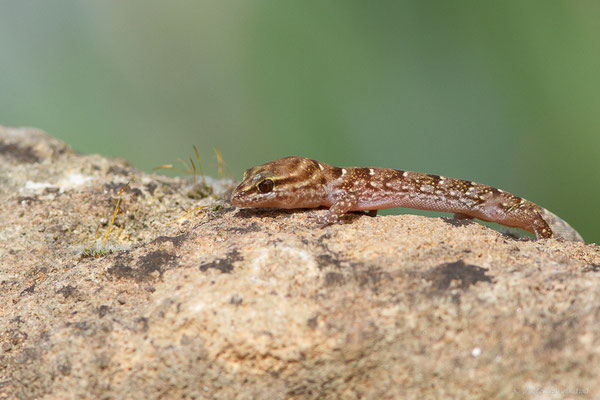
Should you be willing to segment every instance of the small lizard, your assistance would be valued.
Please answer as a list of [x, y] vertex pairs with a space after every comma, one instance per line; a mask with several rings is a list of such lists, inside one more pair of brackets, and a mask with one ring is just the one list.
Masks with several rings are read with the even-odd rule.
[[315, 218], [318, 224], [325, 225], [339, 222], [341, 216], [350, 211], [370, 210], [369, 214], [375, 216], [378, 209], [401, 207], [454, 213], [455, 218], [462, 219], [476, 218], [512, 227], [518, 227], [535, 234], [536, 238], [556, 238], [571, 241], [583, 241], [580, 235], [566, 222], [544, 208], [500, 189], [469, 181], [429, 174], [382, 168], [336, 167], [304, 157], [290, 156], [245, 170], [244, 179], [231, 195], [231, 203], [238, 207], [313, 208], [322, 206], [329, 207], [328, 212]]

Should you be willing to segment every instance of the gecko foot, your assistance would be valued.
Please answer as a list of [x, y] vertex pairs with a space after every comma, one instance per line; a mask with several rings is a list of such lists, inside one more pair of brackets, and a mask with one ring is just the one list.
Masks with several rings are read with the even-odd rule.
[[339, 217], [335, 214], [330, 213], [320, 214], [314, 213], [308, 217], [310, 221], [314, 222], [316, 224], [321, 227], [323, 227], [337, 223], [341, 221]]

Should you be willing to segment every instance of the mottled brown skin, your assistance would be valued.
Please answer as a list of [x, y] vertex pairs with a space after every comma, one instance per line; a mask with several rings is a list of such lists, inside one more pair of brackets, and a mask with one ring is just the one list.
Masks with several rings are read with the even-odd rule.
[[556, 238], [573, 241], [583, 241], [580, 235], [564, 221], [545, 209], [529, 201], [499, 189], [478, 183], [435, 175], [382, 168], [336, 167], [307, 158], [292, 156], [277, 160], [246, 170], [243, 180], [231, 195], [231, 203], [238, 207], [313, 208], [324, 206], [329, 208], [327, 213], [316, 217], [318, 224], [326, 225], [338, 222], [342, 215], [350, 211], [371, 210], [370, 214], [375, 215], [378, 209], [401, 207], [454, 213], [456, 218], [467, 219], [476, 218], [508, 226], [521, 228], [535, 234], [537, 238]]

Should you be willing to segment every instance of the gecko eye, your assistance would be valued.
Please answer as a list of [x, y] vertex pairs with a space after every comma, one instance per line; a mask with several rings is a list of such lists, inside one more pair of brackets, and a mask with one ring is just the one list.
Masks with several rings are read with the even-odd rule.
[[257, 189], [260, 193], [267, 193], [271, 191], [272, 191], [274, 184], [273, 180], [269, 179], [265, 179], [260, 182], [256, 185]]

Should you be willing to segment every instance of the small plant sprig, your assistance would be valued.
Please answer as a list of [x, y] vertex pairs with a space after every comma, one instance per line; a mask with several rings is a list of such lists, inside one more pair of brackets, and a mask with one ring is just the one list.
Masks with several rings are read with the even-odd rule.
[[[156, 167], [152, 170], [166, 169], [190, 175], [193, 177], [193, 190], [188, 193], [188, 197], [195, 199], [199, 199], [207, 197], [213, 194], [213, 189], [208, 185], [202, 168], [202, 164], [197, 147], [193, 145], [196, 162], [191, 156], [189, 159], [189, 163], [180, 158], [176, 159], [183, 165], [183, 168], [179, 168], [175, 167], [171, 164], [167, 164]], [[217, 161], [217, 172], [219, 177], [223, 179], [226, 175], [225, 170], [225, 165], [221, 153], [218, 149], [214, 148]], [[198, 210], [207, 209], [209, 206], [200, 206], [188, 211], [183, 215], [168, 223], [165, 225], [170, 225]], [[197, 177], [201, 178], [199, 182]]]
[[[207, 185], [200, 158], [199, 153], [195, 145], [193, 147], [195, 153], [197, 165], [191, 157], [189, 159], [189, 164], [182, 159], [178, 158], [177, 160], [182, 163], [184, 168], [177, 168], [170, 164], [161, 165], [154, 168], [154, 170], [167, 169], [186, 174], [193, 175], [193, 187], [199, 189], [189, 194], [191, 198], [200, 198], [208, 196], [211, 192], [211, 188]], [[199, 187], [197, 180], [198, 175], [201, 177], [201, 182]]]
[[96, 229], [94, 241], [91, 246], [84, 248], [81, 254], [81, 258], [87, 258], [92, 257], [97, 258], [102, 257], [111, 253], [112, 251], [107, 248], [107, 244], [110, 233], [115, 220], [119, 210], [120, 203], [122, 199], [122, 195], [125, 190], [129, 184], [129, 182], [127, 182], [120, 191], [118, 197], [117, 203], [113, 212], [113, 215], [106, 233], [104, 238], [104, 242], [102, 247], [97, 247], [96, 245], [99, 235], [99, 227]]
[[[192, 198], [197, 199], [207, 197], [212, 194], [212, 188], [207, 184], [205, 175], [203, 171], [202, 164], [197, 147], [193, 145], [196, 161], [190, 157], [189, 159], [189, 163], [180, 158], [176, 159], [183, 165], [183, 168], [179, 168], [175, 167], [171, 164], [166, 164], [153, 168], [153, 170], [166, 169], [190, 175], [192, 175], [195, 190], [187, 194]], [[226, 176], [225, 169], [225, 163], [220, 151], [216, 148], [214, 148], [217, 161], [217, 173], [219, 178], [223, 178]], [[201, 177], [200, 182], [198, 182], [198, 177]]]

